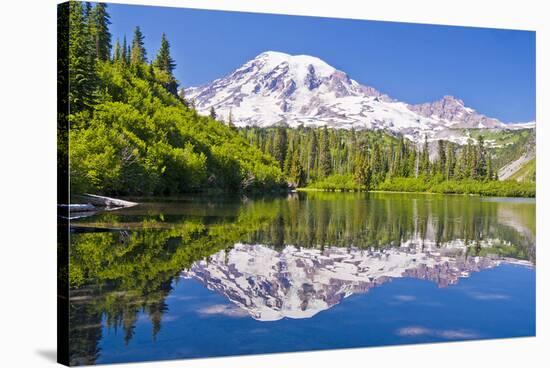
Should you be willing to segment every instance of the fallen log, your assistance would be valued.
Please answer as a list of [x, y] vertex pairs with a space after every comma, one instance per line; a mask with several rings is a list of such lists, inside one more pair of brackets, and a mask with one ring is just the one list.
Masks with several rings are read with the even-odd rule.
[[138, 203], [108, 197], [96, 195], [86, 193], [81, 195], [77, 195], [82, 201], [88, 203], [86, 204], [92, 205], [96, 207], [105, 207], [109, 209], [112, 208], [127, 208], [132, 207], [137, 205]]
[[96, 211], [99, 209], [93, 205], [88, 203], [89, 204], [60, 204], [59, 207], [62, 208], [66, 208], [71, 212], [85, 212]]

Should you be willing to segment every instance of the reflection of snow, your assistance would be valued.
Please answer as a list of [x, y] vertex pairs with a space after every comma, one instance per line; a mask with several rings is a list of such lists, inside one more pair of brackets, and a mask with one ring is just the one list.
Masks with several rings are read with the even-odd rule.
[[436, 330], [418, 326], [410, 326], [401, 328], [396, 331], [397, 335], [405, 337], [418, 336], [432, 336], [439, 337], [445, 339], [452, 340], [457, 339], [461, 340], [464, 339], [468, 339], [481, 338], [478, 334], [474, 332], [465, 330]]
[[[263, 245], [236, 244], [230, 251], [222, 251], [192, 265], [190, 270], [183, 272], [182, 277], [197, 279], [209, 288], [225, 296], [255, 319], [265, 321], [287, 318], [308, 318], [339, 303], [343, 299], [355, 293], [367, 292], [371, 288], [395, 278], [408, 277], [430, 280], [442, 287], [457, 283], [460, 277], [468, 277], [470, 273], [493, 267], [509, 261], [492, 257], [464, 257], [465, 246], [463, 242], [456, 240], [439, 248], [425, 242], [423, 246], [411, 241], [400, 247], [384, 249], [332, 248], [319, 249], [288, 246], [278, 251]], [[472, 298], [488, 300], [507, 297], [503, 295], [476, 295]], [[414, 301], [414, 296], [400, 295], [400, 301]], [[221, 314], [230, 313], [223, 310], [217, 310]]]
[[199, 314], [207, 316], [208, 315], [222, 315], [230, 317], [243, 317], [248, 315], [246, 311], [237, 307], [221, 304], [218, 305], [213, 305], [203, 308], [198, 311]]

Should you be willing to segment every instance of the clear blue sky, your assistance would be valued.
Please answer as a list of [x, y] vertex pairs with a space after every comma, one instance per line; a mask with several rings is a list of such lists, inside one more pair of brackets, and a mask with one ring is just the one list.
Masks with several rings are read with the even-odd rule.
[[418, 103], [436, 100], [447, 94], [463, 99], [467, 105], [486, 115], [508, 122], [535, 120], [535, 32], [368, 21], [198, 10], [145, 6], [109, 4], [113, 41], [126, 35], [129, 43], [136, 25], [140, 26], [145, 36], [146, 49], [150, 58], [157, 53], [162, 32], [166, 33], [171, 45], [172, 55], [177, 64], [175, 75], [184, 87], [199, 85], [226, 75], [261, 52], [268, 50], [317, 56], [361, 83], [372, 86], [393, 97], [408, 103]]

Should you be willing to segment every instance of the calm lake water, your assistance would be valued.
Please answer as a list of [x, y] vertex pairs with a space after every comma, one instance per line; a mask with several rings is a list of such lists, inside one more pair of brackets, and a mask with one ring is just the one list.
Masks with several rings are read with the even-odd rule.
[[72, 221], [70, 261], [71, 299], [70, 321], [72, 364], [90, 364], [388, 345], [527, 336], [535, 336], [535, 200], [408, 194], [355, 193], [300, 193], [282, 197], [200, 197], [160, 203], [150, 202], [125, 210], [108, 212]]

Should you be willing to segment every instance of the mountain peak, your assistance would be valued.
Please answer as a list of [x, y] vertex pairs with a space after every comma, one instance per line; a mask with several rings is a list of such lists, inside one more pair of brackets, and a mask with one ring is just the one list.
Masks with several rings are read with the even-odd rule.
[[442, 99], [440, 101], [447, 103], [453, 103], [458, 104], [464, 106], [464, 101], [455, 97], [456, 96], [448, 95], [444, 95]]
[[268, 69], [274, 69], [283, 64], [287, 65], [291, 69], [298, 70], [296, 69], [308, 70], [313, 67], [317, 75], [327, 76], [335, 72], [337, 70], [321, 59], [317, 57], [309, 55], [293, 55], [277, 51], [266, 51], [256, 56], [252, 61], [252, 63], [259, 61], [263, 61]]
[[456, 128], [478, 129], [485, 128], [502, 128], [503, 124], [498, 119], [490, 118], [484, 115], [478, 113], [473, 109], [465, 106], [464, 101], [451, 95], [445, 95], [439, 100], [422, 104], [408, 105], [409, 109], [425, 117], [441, 120]]

